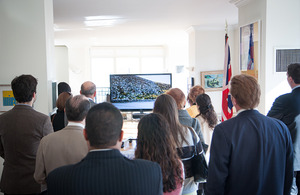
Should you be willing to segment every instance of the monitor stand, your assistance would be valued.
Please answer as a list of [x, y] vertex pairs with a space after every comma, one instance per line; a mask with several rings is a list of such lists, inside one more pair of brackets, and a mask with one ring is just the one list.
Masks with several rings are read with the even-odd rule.
[[139, 119], [148, 114], [150, 113], [144, 113], [143, 110], [139, 110], [141, 111], [138, 113], [132, 113], [132, 118], [135, 119]]

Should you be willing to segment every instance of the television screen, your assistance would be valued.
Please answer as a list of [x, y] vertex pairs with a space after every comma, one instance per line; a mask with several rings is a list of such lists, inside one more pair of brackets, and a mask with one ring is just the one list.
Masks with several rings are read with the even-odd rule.
[[119, 109], [123, 111], [148, 111], [153, 109], [154, 103], [157, 97], [165, 92], [172, 87], [172, 75], [169, 73], [163, 73], [161, 74], [116, 74], [110, 75], [110, 102], [114, 105]]

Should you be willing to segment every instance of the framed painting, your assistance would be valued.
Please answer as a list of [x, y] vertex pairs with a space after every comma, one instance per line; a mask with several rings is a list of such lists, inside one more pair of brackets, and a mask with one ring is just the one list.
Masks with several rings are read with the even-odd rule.
[[13, 108], [16, 103], [16, 101], [13, 95], [13, 92], [10, 85], [0, 85], [0, 112], [5, 112]]
[[223, 84], [223, 71], [221, 70], [217, 71], [209, 71], [201, 72], [201, 85], [205, 90], [206, 91], [215, 91], [222, 90]]
[[260, 21], [257, 21], [240, 27], [240, 59], [240, 69], [241, 73], [246, 74], [253, 76], [257, 79], [258, 79], [258, 75], [260, 56]]

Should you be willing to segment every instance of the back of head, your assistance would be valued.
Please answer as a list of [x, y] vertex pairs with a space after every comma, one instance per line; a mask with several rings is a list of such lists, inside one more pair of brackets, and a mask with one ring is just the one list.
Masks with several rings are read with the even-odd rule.
[[293, 81], [294, 79], [295, 84], [300, 84], [300, 63], [296, 63], [288, 65], [287, 70], [287, 72], [288, 76], [292, 77]]
[[201, 94], [197, 96], [196, 101], [198, 107], [200, 112], [200, 114], [205, 114], [212, 106], [211, 100], [209, 96], [206, 94]]
[[67, 119], [70, 121], [74, 121], [79, 122], [84, 120], [90, 107], [90, 103], [88, 99], [85, 96], [81, 95], [76, 95], [76, 96], [69, 98], [66, 102], [65, 107]]
[[81, 86], [81, 94], [84, 95], [88, 97], [92, 96], [96, 91], [96, 85], [94, 83], [90, 81], [88, 81], [84, 82]]
[[69, 93], [67, 92], [62, 92], [58, 97], [57, 101], [56, 102], [56, 106], [59, 111], [63, 111], [65, 107], [66, 103], [66, 102], [68, 99], [69, 98], [73, 96]]
[[211, 102], [209, 95], [205, 94], [201, 94], [197, 96], [196, 101], [198, 108], [199, 111], [201, 116], [208, 122], [209, 127], [214, 128], [217, 123], [217, 116], [214, 110], [214, 108]]
[[170, 124], [173, 123], [175, 123], [179, 121], [178, 116], [178, 110], [177, 105], [174, 98], [171, 96], [167, 94], [163, 94], [159, 96], [158, 96], [154, 104], [154, 107], [153, 111], [154, 113], [158, 113], [164, 116]]
[[183, 109], [185, 106], [185, 104], [186, 102], [184, 93], [178, 88], [172, 88], [170, 89], [165, 93], [173, 97], [177, 105], [178, 110], [179, 109]]
[[258, 106], [260, 99], [261, 92], [260, 87], [257, 81], [254, 77], [248, 75], [242, 74], [234, 76], [231, 80], [230, 85], [230, 91], [231, 95], [235, 98], [236, 102], [241, 108], [246, 109], [253, 109]]
[[[173, 137], [175, 141], [177, 147], [181, 147], [182, 143], [185, 142], [187, 143], [187, 139], [186, 141], [185, 136], [186, 133], [183, 127], [179, 121], [178, 110], [176, 103], [173, 97], [167, 94], [161, 94], [156, 100], [154, 106], [153, 113], [157, 113], [162, 115], [167, 121], [169, 124], [171, 131]], [[179, 140], [179, 137], [181, 137], [181, 140]]]
[[59, 95], [63, 92], [67, 92], [71, 93], [71, 89], [69, 85], [65, 82], [60, 82], [58, 85], [58, 95]]
[[189, 92], [187, 99], [189, 104], [192, 105], [194, 105], [196, 102], [196, 97], [201, 94], [204, 94], [205, 92], [204, 88], [202, 86], [198, 85], [197, 85], [193, 87], [192, 87]]
[[115, 145], [120, 137], [123, 123], [123, 119], [121, 114], [119, 110], [114, 106], [110, 103], [105, 102], [96, 105], [91, 108], [88, 113], [86, 119], [86, 134], [88, 139], [91, 146], [95, 148], [108, 148]]
[[31, 101], [33, 97], [33, 93], [36, 93], [37, 79], [35, 78], [31, 75], [22, 75], [18, 77], [16, 77], [12, 80], [11, 85], [13, 92], [15, 98], [17, 102], [22, 103], [29, 102]]

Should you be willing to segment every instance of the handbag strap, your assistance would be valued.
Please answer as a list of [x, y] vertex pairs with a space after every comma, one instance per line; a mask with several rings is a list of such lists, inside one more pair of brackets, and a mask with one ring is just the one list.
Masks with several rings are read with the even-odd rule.
[[193, 118], [192, 128], [193, 127], [194, 129], [195, 124], [197, 119], [195, 118]]
[[188, 127], [192, 135], [192, 137], [194, 145], [194, 155], [197, 155], [197, 140], [195, 139], [197, 139], [196, 136], [195, 132], [194, 131], [191, 127]]

